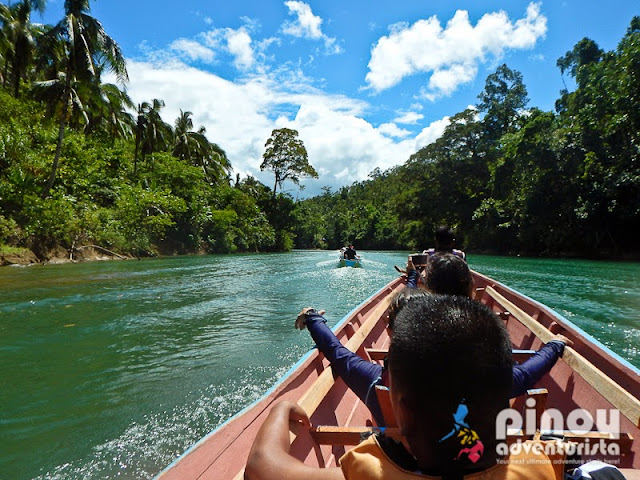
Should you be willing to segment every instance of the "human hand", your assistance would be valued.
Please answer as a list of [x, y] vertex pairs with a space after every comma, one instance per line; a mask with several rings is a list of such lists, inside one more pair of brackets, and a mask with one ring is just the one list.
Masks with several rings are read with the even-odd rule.
[[[312, 307], [304, 307], [298, 315], [295, 321], [294, 328], [301, 330], [304, 330], [306, 327], [306, 318], [305, 314], [307, 311], [312, 309]], [[316, 312], [320, 315], [324, 315], [325, 311], [326, 310], [320, 310]]]
[[416, 269], [416, 268], [411, 258], [411, 257], [408, 258], [406, 270], [408, 272], [417, 270]]
[[560, 333], [565, 331], [561, 325], [554, 321], [549, 325], [549, 331], [555, 335], [551, 340], [555, 340], [563, 342], [567, 346], [573, 346], [573, 341]]
[[308, 429], [311, 427], [311, 423], [307, 414], [297, 403], [293, 403], [287, 402], [289, 409], [289, 426], [290, 430], [297, 435], [302, 429]]
[[556, 334], [555, 336], [551, 338], [551, 341], [559, 341], [570, 347], [573, 345], [573, 341], [561, 334]]

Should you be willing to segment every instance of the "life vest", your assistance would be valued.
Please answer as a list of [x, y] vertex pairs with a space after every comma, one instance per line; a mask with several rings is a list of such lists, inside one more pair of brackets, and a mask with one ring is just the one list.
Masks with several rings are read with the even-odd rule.
[[[339, 458], [340, 464], [346, 480], [408, 480], [435, 479], [439, 478], [405, 470], [394, 463], [383, 451], [374, 434]], [[562, 480], [564, 465], [556, 456], [553, 460], [543, 452], [536, 454], [531, 450], [527, 453], [526, 448], [521, 448], [519, 454], [509, 456], [505, 460], [486, 470], [466, 475], [464, 479], [483, 480]], [[535, 443], [544, 444], [550, 442], [528, 441], [529, 445]]]

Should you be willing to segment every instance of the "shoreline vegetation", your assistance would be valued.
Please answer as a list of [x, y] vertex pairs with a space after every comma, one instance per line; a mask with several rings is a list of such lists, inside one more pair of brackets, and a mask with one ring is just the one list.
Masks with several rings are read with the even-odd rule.
[[[615, 50], [607, 52], [585, 37], [556, 62], [567, 88], [560, 91], [553, 112], [529, 106], [523, 75], [504, 64], [488, 77], [476, 105], [452, 115], [442, 137], [414, 153], [405, 163], [383, 171], [375, 168], [366, 179], [335, 190], [325, 186], [319, 196], [299, 200], [301, 177], [318, 177], [297, 130], [276, 129], [266, 141], [261, 169], [274, 173], [273, 189], [251, 176], [235, 175], [222, 145], [208, 139], [215, 134], [193, 124], [191, 112], [182, 110], [172, 125], [162, 117], [164, 100], [154, 99], [135, 104], [126, 92], [127, 72], [121, 49], [92, 15], [87, 0], [66, 1], [65, 17], [56, 25], [31, 24], [32, 9], [43, 10], [45, 2], [23, 0], [0, 7], [0, 264], [25, 264], [207, 253], [271, 252], [298, 249], [336, 249], [352, 243], [360, 250], [419, 250], [429, 247], [436, 227], [445, 224], [455, 228], [458, 247], [472, 251], [529, 256], [640, 259], [640, 51], [640, 17], [634, 17]], [[286, 180], [300, 187], [296, 198], [282, 190]], [[103, 83], [102, 73], [114, 73], [118, 84]]]
[[[37, 257], [34, 252], [26, 248], [14, 247], [0, 247], [0, 267], [8, 266], [21, 267], [36, 265], [52, 265], [100, 261], [121, 260], [139, 260], [140, 257], [119, 254], [97, 245], [86, 245], [77, 248], [74, 252], [70, 252], [60, 247], [47, 252], [43, 258]], [[627, 261], [639, 261], [640, 257], [636, 254], [631, 254], [615, 257], [608, 255], [593, 256], [589, 258], [596, 260]], [[488, 250], [476, 252], [468, 252], [466, 254], [508, 256], [522, 256], [518, 253], [502, 253]], [[545, 258], [567, 258], [586, 259], [577, 255], [563, 254]], [[157, 258], [180, 256], [175, 254], [157, 254]], [[205, 255], [206, 253], [194, 253], [184, 255], [200, 254]], [[332, 251], [320, 249], [306, 249], [313, 250]]]

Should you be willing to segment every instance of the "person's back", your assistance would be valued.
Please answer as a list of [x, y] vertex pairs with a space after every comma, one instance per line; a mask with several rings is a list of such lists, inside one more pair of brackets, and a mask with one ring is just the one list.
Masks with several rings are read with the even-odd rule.
[[[408, 273], [407, 287], [421, 287], [430, 293], [465, 296], [474, 299], [474, 281], [467, 262], [460, 257], [448, 252], [437, 252], [432, 255], [423, 272], [424, 276], [420, 277], [418, 272], [407, 267]], [[511, 392], [512, 398], [522, 395], [529, 389], [533, 388], [536, 383], [554, 366], [558, 358], [562, 356], [565, 346], [569, 340], [560, 334], [556, 336], [522, 364], [515, 364], [513, 370], [513, 380]], [[420, 278], [422, 282], [417, 285]]]
[[353, 245], [350, 245], [345, 252], [345, 258], [352, 260], [356, 259], [357, 255], [357, 253]]
[[498, 455], [496, 435], [496, 416], [508, 406], [512, 364], [510, 340], [503, 322], [485, 306], [462, 296], [429, 295], [414, 298], [401, 309], [396, 318], [388, 356], [392, 402], [400, 430], [406, 439], [407, 452], [402, 453], [403, 446], [385, 437], [371, 437], [341, 458], [341, 466], [346, 480], [414, 479], [419, 474], [455, 479], [471, 473], [477, 479], [512, 478], [525, 472], [525, 478], [555, 479], [557, 475], [547, 455], [522, 455], [512, 463]]

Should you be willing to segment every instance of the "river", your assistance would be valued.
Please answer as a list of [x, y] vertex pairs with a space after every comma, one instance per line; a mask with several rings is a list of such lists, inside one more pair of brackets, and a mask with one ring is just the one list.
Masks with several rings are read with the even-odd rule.
[[[335, 324], [349, 311], [396, 276], [393, 265], [403, 266], [408, 252], [362, 252], [364, 269], [338, 268], [335, 251], [297, 251], [292, 253], [221, 256], [200, 256], [0, 269], [0, 479], [56, 479], [151, 478], [183, 451], [238, 410], [254, 401], [314, 345], [307, 333], [292, 329], [296, 314], [304, 305], [326, 309], [329, 324]], [[468, 258], [470, 266], [555, 309], [633, 364], [640, 367], [640, 263], [514, 258], [472, 255]]]

